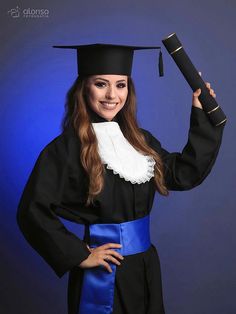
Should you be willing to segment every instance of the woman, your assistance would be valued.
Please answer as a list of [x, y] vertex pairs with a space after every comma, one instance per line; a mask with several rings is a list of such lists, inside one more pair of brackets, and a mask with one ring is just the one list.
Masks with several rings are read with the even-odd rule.
[[[130, 74], [134, 47], [107, 45], [91, 45], [83, 47], [75, 46], [62, 48], [76, 48], [78, 53], [79, 76], [68, 93], [65, 117], [63, 121], [63, 132], [46, 146], [40, 154], [28, 181], [18, 207], [17, 220], [21, 230], [29, 243], [44, 259], [60, 278], [69, 271], [68, 294], [68, 314], [97, 313], [164, 314], [160, 264], [156, 248], [150, 241], [149, 232], [149, 215], [152, 207], [155, 191], [167, 196], [170, 190], [188, 190], [200, 184], [210, 172], [218, 154], [225, 123], [216, 127], [211, 124], [198, 99], [201, 91], [197, 90], [193, 95], [188, 142], [181, 153], [170, 153], [163, 149], [159, 141], [148, 131], [138, 127], [136, 119], [136, 107], [135, 90]], [[60, 218], [85, 225], [85, 233], [83, 241], [64, 226]], [[211, 95], [216, 96], [209, 83], [206, 84]]]

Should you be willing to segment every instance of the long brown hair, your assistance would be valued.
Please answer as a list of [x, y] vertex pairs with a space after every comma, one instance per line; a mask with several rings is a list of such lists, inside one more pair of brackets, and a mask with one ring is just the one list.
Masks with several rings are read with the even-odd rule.
[[[81, 142], [81, 162], [89, 178], [89, 184], [87, 201], [86, 205], [93, 203], [94, 197], [100, 193], [104, 184], [104, 175], [105, 169], [98, 153], [98, 142], [92, 127], [89, 112], [89, 107], [86, 98], [86, 84], [88, 77], [78, 77], [68, 92], [67, 95], [65, 107], [65, 112], [61, 126], [64, 131], [68, 126], [72, 126], [74, 129]], [[163, 163], [158, 153], [149, 147], [141, 130], [139, 129], [136, 118], [136, 99], [135, 88], [131, 77], [128, 77], [128, 94], [126, 102], [122, 109], [118, 112], [119, 118], [119, 125], [124, 135], [131, 145], [145, 155], [148, 155], [153, 157], [156, 163], [154, 169], [154, 180], [157, 191], [162, 195], [166, 196], [170, 194], [164, 182], [163, 167]]]

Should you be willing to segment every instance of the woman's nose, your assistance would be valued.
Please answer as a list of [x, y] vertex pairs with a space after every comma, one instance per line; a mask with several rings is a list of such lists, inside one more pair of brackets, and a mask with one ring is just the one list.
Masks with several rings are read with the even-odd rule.
[[112, 99], [116, 97], [116, 95], [115, 88], [111, 86], [111, 87], [108, 88], [106, 93], [106, 97], [110, 99]]

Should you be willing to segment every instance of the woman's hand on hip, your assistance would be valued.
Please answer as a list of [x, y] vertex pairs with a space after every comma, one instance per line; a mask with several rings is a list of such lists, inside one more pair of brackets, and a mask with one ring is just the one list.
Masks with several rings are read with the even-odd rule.
[[81, 262], [78, 266], [82, 268], [90, 268], [100, 266], [104, 266], [109, 272], [113, 272], [108, 262], [107, 261], [113, 262], [115, 264], [120, 266], [120, 262], [116, 259], [118, 258], [122, 260], [124, 259], [123, 256], [114, 250], [110, 249], [113, 248], [121, 248], [121, 245], [117, 243], [106, 243], [106, 244], [99, 246], [95, 248], [90, 248], [88, 247], [91, 253], [88, 257], [88, 258]]

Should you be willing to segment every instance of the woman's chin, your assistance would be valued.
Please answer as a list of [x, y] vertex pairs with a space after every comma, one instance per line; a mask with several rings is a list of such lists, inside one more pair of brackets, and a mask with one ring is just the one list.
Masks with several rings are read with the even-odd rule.
[[110, 121], [111, 120], [116, 116], [117, 112], [118, 111], [112, 111], [114, 112], [109, 111], [111, 112], [105, 111], [104, 111], [99, 114], [105, 119]]

